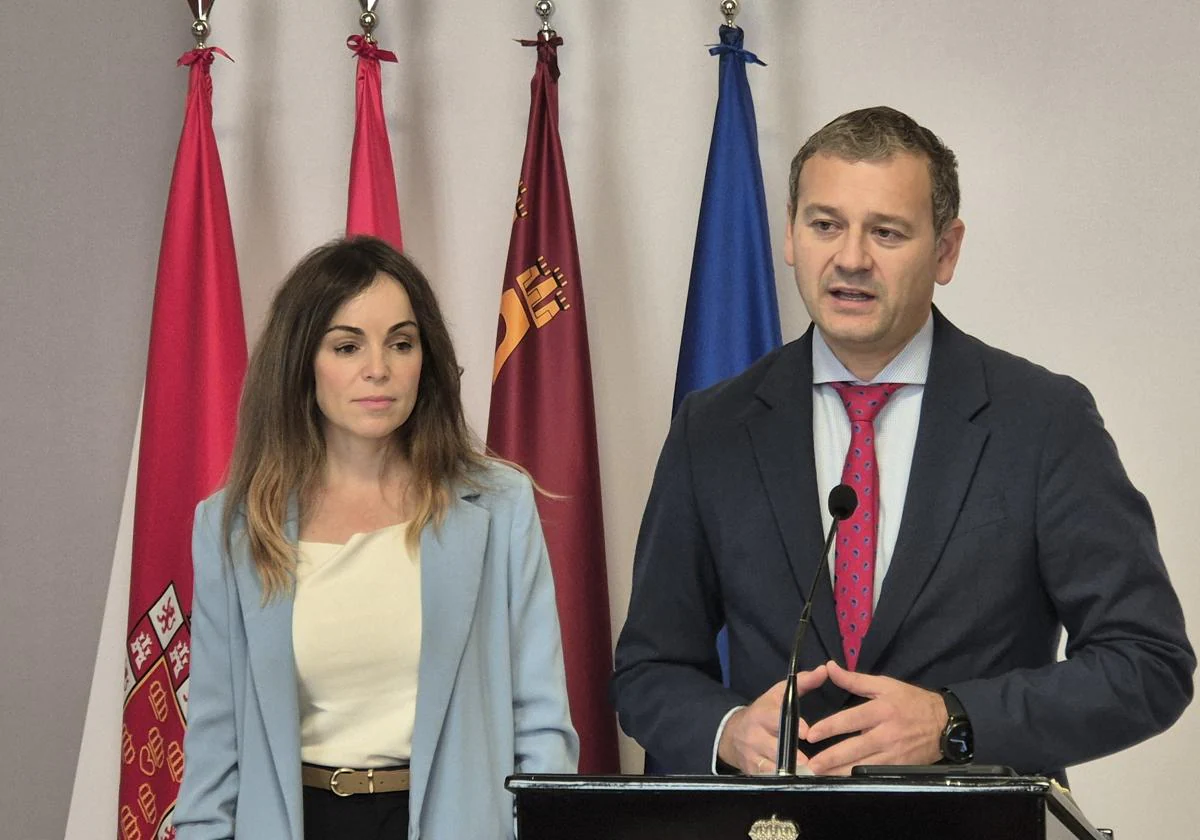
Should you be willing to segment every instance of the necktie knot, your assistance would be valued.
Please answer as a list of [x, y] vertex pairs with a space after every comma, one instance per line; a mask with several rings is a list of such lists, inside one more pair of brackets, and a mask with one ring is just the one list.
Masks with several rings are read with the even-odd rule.
[[902, 387], [904, 383], [880, 383], [863, 385], [847, 382], [835, 382], [831, 384], [841, 397], [848, 416], [851, 422], [872, 422], [891, 396]]

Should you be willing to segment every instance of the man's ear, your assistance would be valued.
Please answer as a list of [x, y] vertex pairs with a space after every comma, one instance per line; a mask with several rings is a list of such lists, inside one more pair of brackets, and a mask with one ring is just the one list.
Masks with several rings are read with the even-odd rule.
[[787, 219], [784, 251], [785, 263], [790, 266], [794, 266], [795, 255], [793, 242], [794, 226], [795, 221], [793, 208], [789, 206]]
[[935, 280], [940, 285], [946, 285], [952, 280], [955, 268], [960, 255], [962, 243], [965, 235], [965, 224], [961, 219], [955, 218], [947, 226], [945, 231], [940, 235], [937, 245], [937, 260]]

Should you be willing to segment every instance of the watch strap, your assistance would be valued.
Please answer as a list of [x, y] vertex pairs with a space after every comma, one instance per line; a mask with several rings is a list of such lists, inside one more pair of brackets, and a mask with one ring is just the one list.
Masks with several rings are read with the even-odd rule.
[[[954, 693], [948, 689], [942, 689], [942, 695], [948, 717], [940, 739], [940, 746], [942, 754], [942, 763], [961, 765], [971, 762], [974, 757], [974, 741], [971, 723], [962, 704]], [[964, 749], [955, 750], [952, 754], [948, 746], [953, 743], [963, 745]]]
[[949, 689], [943, 688], [941, 692], [948, 714], [950, 720], [954, 720], [958, 719], [965, 720], [969, 720], [968, 716], [964, 707], [955, 694]]

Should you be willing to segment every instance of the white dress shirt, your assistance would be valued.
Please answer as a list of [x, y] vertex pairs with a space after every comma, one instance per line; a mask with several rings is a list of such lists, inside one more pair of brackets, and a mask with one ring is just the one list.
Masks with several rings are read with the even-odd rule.
[[[874, 422], [876, 457], [879, 473], [879, 505], [877, 527], [873, 606], [877, 606], [896, 543], [904, 507], [932, 346], [933, 323], [931, 314], [923, 327], [895, 358], [869, 382], [856, 379], [826, 344], [819, 330], [813, 332], [813, 442], [819, 499], [826, 500], [831, 489], [841, 482], [842, 472], [851, 437], [850, 423], [842, 399], [830, 382], [851, 382], [855, 384], [904, 383], [880, 411]], [[823, 501], [821, 508], [823, 532], [827, 532], [833, 520]], [[829, 560], [830, 581], [834, 579], [834, 555]]]

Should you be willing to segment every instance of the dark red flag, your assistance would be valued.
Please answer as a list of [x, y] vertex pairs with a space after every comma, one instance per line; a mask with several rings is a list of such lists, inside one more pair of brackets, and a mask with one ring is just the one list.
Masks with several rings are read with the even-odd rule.
[[502, 295], [487, 441], [494, 452], [527, 468], [540, 485], [563, 499], [539, 497], [538, 502], [555, 579], [572, 719], [581, 739], [581, 773], [616, 773], [619, 769], [615, 716], [606, 696], [612, 664], [611, 636], [591, 370], [579, 259], [566, 172], [558, 128], [557, 49], [563, 39], [543, 34], [535, 41], [520, 42], [537, 48], [537, 63], [531, 86], [531, 109]]
[[358, 34], [347, 38], [347, 44], [357, 55], [356, 104], [355, 128], [350, 168], [348, 209], [346, 229], [347, 235], [368, 234], [384, 239], [397, 249], [402, 251], [402, 239], [394, 170], [382, 101], [380, 61], [396, 62], [394, 53], [379, 49], [375, 43]]
[[190, 648], [190, 616], [192, 594], [191, 535], [194, 507], [223, 480], [235, 433], [237, 402], [248, 357], [234, 247], [223, 176], [212, 126], [210, 70], [216, 47], [187, 52], [178, 63], [191, 66], [184, 122], [167, 204], [156, 285], [143, 404], [134, 523], [121, 754], [118, 836], [124, 840], [170, 836], [169, 822], [183, 768], [182, 742], [186, 725]]

